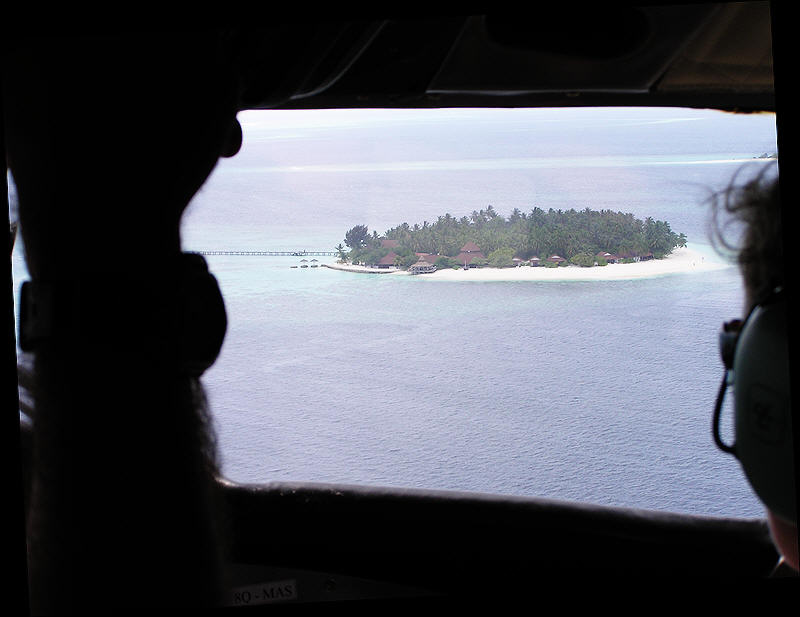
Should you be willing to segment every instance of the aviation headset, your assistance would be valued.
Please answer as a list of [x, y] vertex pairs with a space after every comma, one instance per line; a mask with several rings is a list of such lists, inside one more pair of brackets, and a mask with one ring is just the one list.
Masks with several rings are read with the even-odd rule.
[[96, 332], [104, 344], [112, 346], [125, 338], [146, 337], [153, 341], [157, 359], [167, 371], [180, 375], [198, 377], [213, 364], [219, 354], [227, 327], [227, 318], [223, 299], [216, 278], [209, 272], [205, 259], [198, 253], [181, 253], [175, 261], [159, 265], [159, 271], [146, 275], [114, 272], [102, 274], [103, 286], [96, 285], [91, 277], [76, 277], [67, 283], [55, 284], [38, 281], [28, 281], [23, 284], [20, 297], [19, 342], [24, 351], [36, 350], [46, 339], [58, 337], [71, 330], [81, 333]]
[[[739, 461], [752, 488], [764, 504], [773, 512], [785, 520], [793, 522], [797, 521], [794, 476], [792, 418], [787, 327], [787, 304], [784, 290], [778, 287], [765, 300], [754, 305], [744, 321], [736, 320], [725, 323], [719, 335], [719, 347], [725, 370], [715, 406], [712, 429], [714, 441], [720, 449], [735, 456]], [[730, 385], [734, 387], [734, 443], [728, 446], [720, 437], [719, 424], [724, 395]]]

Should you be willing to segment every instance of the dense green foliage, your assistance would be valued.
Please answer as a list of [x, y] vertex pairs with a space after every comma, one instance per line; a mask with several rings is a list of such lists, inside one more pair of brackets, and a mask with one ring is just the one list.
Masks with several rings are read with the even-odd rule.
[[[464, 244], [470, 241], [476, 243], [487, 258], [490, 266], [509, 266], [513, 257], [525, 259], [535, 256], [543, 259], [554, 254], [560, 255], [573, 264], [584, 266], [593, 265], [599, 252], [607, 252], [618, 256], [630, 258], [651, 253], [656, 258], [661, 258], [671, 253], [673, 249], [686, 244], [686, 237], [671, 230], [669, 223], [648, 218], [643, 221], [630, 214], [605, 210], [543, 210], [537, 207], [527, 214], [515, 209], [508, 218], [499, 215], [491, 206], [458, 219], [448, 214], [440, 216], [436, 222], [411, 225], [405, 223], [388, 230], [384, 238], [397, 241], [400, 248], [391, 249], [396, 253], [405, 255], [403, 262], [413, 259], [414, 253], [427, 253], [453, 257], [457, 255]], [[373, 263], [389, 253], [389, 249], [381, 248], [381, 238], [374, 232], [370, 236], [364, 224], [347, 231], [345, 242], [351, 249], [350, 260]]]
[[365, 246], [369, 238], [367, 225], [357, 225], [346, 232], [344, 240], [347, 246], [352, 249], [359, 249]]
[[501, 248], [493, 251], [487, 256], [489, 267], [508, 267], [513, 265], [514, 250], [510, 248]]

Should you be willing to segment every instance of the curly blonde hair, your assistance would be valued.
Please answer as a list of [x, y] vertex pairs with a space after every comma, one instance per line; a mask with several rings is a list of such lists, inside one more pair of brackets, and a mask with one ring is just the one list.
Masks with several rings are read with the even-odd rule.
[[[756, 176], [739, 185], [736, 181], [742, 169], [734, 177], [729, 186], [711, 197], [712, 220], [711, 241], [718, 251], [722, 249], [734, 255], [742, 275], [746, 294], [751, 304], [756, 303], [784, 284], [784, 249], [779, 182], [774, 167], [770, 165], [759, 171]], [[738, 223], [742, 226], [738, 244], [725, 236], [729, 225]], [[722, 222], [722, 216], [731, 217]]]

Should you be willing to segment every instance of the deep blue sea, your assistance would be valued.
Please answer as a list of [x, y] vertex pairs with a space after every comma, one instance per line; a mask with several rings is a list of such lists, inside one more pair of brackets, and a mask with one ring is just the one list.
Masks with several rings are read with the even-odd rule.
[[[305, 481], [473, 491], [541, 497], [698, 514], [751, 517], [763, 512], [734, 459], [716, 450], [710, 434], [711, 414], [722, 371], [716, 337], [722, 321], [741, 315], [742, 291], [736, 267], [629, 281], [458, 283], [346, 273], [325, 268], [298, 269], [298, 257], [208, 256], [209, 265], [220, 281], [229, 313], [229, 331], [218, 363], [204, 376], [220, 440], [224, 474], [239, 482]], [[767, 163], [753, 158], [777, 152], [774, 115], [740, 116], [705, 110], [663, 109], [468, 110], [243, 112], [244, 144], [238, 156], [222, 161], [190, 206], [183, 223], [184, 250], [332, 250], [357, 223], [381, 233], [398, 224], [432, 222], [447, 212], [458, 218], [491, 205], [505, 217], [514, 209], [611, 209], [666, 221], [709, 259], [720, 259], [708, 243], [708, 192], [723, 188], [746, 162], [741, 179]], [[19, 250], [14, 261], [16, 275], [25, 277]]]

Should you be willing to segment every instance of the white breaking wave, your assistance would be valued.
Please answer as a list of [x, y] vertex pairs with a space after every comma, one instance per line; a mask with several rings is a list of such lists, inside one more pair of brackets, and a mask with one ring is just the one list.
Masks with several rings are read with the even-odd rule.
[[659, 165], [708, 165], [758, 163], [771, 163], [776, 159], [766, 158], [722, 158], [704, 159], [690, 158], [639, 157], [633, 158], [608, 156], [606, 157], [550, 158], [533, 157], [511, 158], [462, 159], [383, 162], [321, 164], [309, 165], [289, 165], [237, 167], [232, 170], [239, 173], [339, 173], [384, 172], [455, 171], [486, 170], [509, 170], [553, 168], [565, 169], [571, 168], [606, 167], [633, 167]]

